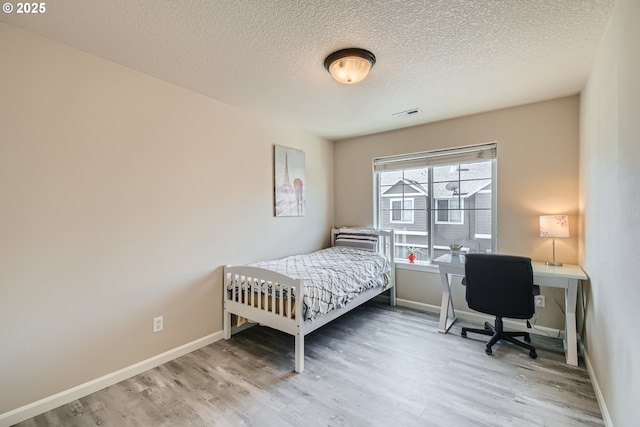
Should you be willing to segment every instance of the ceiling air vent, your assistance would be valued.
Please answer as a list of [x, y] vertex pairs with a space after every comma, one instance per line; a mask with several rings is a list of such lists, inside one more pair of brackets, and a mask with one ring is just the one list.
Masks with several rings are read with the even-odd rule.
[[413, 116], [418, 114], [422, 112], [419, 108], [416, 108], [412, 109], [391, 114], [396, 117], [401, 118]]

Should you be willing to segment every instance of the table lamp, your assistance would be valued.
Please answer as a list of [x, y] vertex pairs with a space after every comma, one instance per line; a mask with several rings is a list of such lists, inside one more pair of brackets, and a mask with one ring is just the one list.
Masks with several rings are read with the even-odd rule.
[[568, 215], [544, 215], [540, 217], [540, 237], [545, 238], [552, 238], [552, 246], [553, 250], [552, 261], [547, 261], [546, 266], [562, 266], [562, 263], [556, 262], [555, 257], [555, 238], [569, 237]]

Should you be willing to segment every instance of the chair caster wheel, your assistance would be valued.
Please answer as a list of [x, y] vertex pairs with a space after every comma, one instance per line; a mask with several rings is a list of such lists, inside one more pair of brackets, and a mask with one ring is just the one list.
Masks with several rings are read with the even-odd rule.
[[486, 347], [485, 351], [487, 355], [492, 355], [492, 349], [488, 347]]
[[464, 330], [461, 331], [461, 336], [463, 337], [467, 337], [467, 332]]
[[532, 350], [529, 354], [530, 358], [533, 359], [537, 359], [537, 353], [533, 351]]
[[532, 342], [531, 341], [531, 340], [530, 336], [524, 336], [524, 341], [528, 343]]

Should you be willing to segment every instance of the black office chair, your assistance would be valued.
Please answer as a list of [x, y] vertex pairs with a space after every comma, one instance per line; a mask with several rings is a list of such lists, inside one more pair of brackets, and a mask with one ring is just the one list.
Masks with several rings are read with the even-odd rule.
[[[492, 355], [492, 346], [501, 339], [525, 348], [529, 350], [529, 356], [533, 359], [538, 358], [535, 348], [528, 344], [531, 340], [528, 332], [507, 332], [503, 330], [503, 317], [519, 319], [527, 319], [527, 326], [530, 327], [528, 320], [532, 317], [535, 311], [534, 295], [539, 294], [539, 287], [533, 284], [533, 273], [530, 258], [516, 256], [492, 254], [466, 254], [465, 259], [465, 277], [462, 282], [466, 287], [466, 299], [469, 307], [474, 310], [496, 316], [495, 325], [485, 322], [484, 329], [478, 329], [463, 327], [461, 334], [464, 338], [470, 332], [491, 336], [485, 350], [488, 355]], [[515, 339], [515, 337], [524, 337], [525, 342]]]

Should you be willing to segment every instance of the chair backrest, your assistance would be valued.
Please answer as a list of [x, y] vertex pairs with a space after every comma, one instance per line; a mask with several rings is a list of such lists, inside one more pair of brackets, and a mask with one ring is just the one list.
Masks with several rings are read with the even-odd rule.
[[517, 256], [493, 254], [467, 254], [465, 258], [465, 268], [466, 298], [468, 305], [471, 309], [496, 316], [521, 319], [529, 319], [533, 316], [535, 309], [533, 290], [533, 272], [530, 258]]

